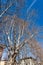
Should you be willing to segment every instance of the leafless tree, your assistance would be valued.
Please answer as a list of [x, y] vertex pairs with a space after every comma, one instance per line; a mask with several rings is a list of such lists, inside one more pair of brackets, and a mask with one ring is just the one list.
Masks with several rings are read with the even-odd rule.
[[[37, 61], [39, 59], [43, 65], [42, 61], [43, 63], [43, 57], [42, 53], [43, 55], [43, 50], [39, 44], [36, 40], [36, 38], [37, 36], [43, 38], [43, 36], [39, 36], [38, 34], [40, 33], [38, 32], [43, 29], [43, 27], [39, 28], [36, 27], [34, 21], [34, 19], [35, 21], [37, 16], [35, 10], [30, 11], [29, 10], [29, 13], [27, 8], [27, 12], [25, 20], [19, 18], [17, 17], [21, 15], [19, 13], [20, 7], [21, 9], [24, 5], [24, 0], [20, 1], [22, 0], [15, 0], [16, 2], [16, 6], [18, 2], [19, 6], [16, 7], [16, 13], [15, 11], [16, 15], [10, 16], [11, 15], [5, 16], [3, 16], [2, 21], [2, 23], [0, 27], [4, 27], [3, 32], [7, 37], [7, 40], [8, 44], [6, 44], [7, 50], [8, 48], [8, 60], [7, 65], [16, 65], [19, 61], [20, 59], [28, 56], [29, 52], [31, 52], [34, 56], [36, 59]], [[13, 5], [11, 2], [10, 5], [8, 5], [6, 9], [5, 8], [5, 12], [4, 10], [1, 15], [0, 16], [0, 17], [7, 11], [9, 7]], [[35, 2], [31, 3], [34, 4], [34, 3]], [[4, 42], [6, 43], [6, 41]], [[13, 3], [13, 0], [12, 1]], [[30, 10], [30, 7], [29, 9]], [[5, 38], [5, 40], [6, 40], [6, 39]], [[40, 30], [39, 30], [39, 29], [40, 29]]]
[[[9, 16], [4, 20], [6, 21], [3, 21], [3, 23], [6, 22], [4, 31], [3, 32], [7, 35], [8, 47], [6, 43], [6, 45], [8, 49], [8, 56], [9, 56], [8, 60], [7, 65], [9, 64], [10, 65], [16, 65], [17, 61], [18, 63], [20, 59], [28, 56], [26, 55], [30, 53], [28, 52], [31, 52], [38, 61], [38, 57], [39, 59], [39, 60], [43, 61], [43, 57], [42, 53], [43, 55], [43, 50], [39, 44], [36, 40], [35, 37], [38, 36], [39, 31], [38, 27], [37, 30], [35, 26], [34, 24], [35, 23], [33, 23], [26, 21], [23, 20], [18, 18], [17, 16], [11, 16], [13, 17]], [[11, 36], [9, 35], [10, 33], [11, 35]], [[12, 40], [13, 37], [13, 42]], [[17, 59], [18, 57], [18, 61]], [[12, 35], [12, 34], [13, 34], [14, 35]], [[29, 49], [30, 47], [30, 50]]]

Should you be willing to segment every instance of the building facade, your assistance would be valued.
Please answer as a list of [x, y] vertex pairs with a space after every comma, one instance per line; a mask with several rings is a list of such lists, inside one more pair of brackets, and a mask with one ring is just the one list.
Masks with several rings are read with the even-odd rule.
[[3, 50], [5, 47], [5, 45], [0, 44], [0, 61], [2, 56]]
[[5, 45], [1, 44], [0, 45], [0, 65], [5, 65], [6, 61], [2, 61], [1, 59], [3, 51], [5, 47]]
[[20, 61], [20, 65], [36, 65], [36, 59], [35, 59], [31, 57], [26, 58], [28, 57], [21, 59]]

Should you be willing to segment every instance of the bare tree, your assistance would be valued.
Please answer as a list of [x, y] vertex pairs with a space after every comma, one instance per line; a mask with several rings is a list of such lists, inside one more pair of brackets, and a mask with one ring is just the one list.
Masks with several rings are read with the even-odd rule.
[[[8, 60], [7, 65], [9, 64], [10, 65], [16, 65], [19, 61], [21, 58], [27, 57], [27, 55], [29, 52], [29, 51], [33, 54], [36, 59], [38, 60], [39, 57], [39, 60], [43, 61], [43, 57], [42, 53], [43, 55], [43, 50], [36, 40], [35, 37], [36, 36], [38, 35], [39, 31], [38, 27], [37, 30], [34, 24], [34, 23], [23, 21], [25, 20], [20, 19], [16, 16], [11, 16], [13, 17], [9, 16], [3, 21], [3, 23], [6, 22], [5, 24], [4, 33], [5, 34], [7, 35], [8, 47], [6, 43], [6, 47], [8, 48]], [[13, 42], [12, 40], [13, 37]], [[17, 59], [18, 57], [18, 61]], [[31, 26], [31, 24], [32, 24], [32, 25]], [[10, 36], [10, 34], [11, 34], [11, 35]], [[13, 34], [13, 35], [12, 36], [12, 34]], [[30, 50], [29, 49], [30, 47]], [[41, 52], [40, 53], [40, 51], [41, 51]]]
[[[7, 42], [8, 42], [6, 45], [6, 46], [8, 50], [8, 61], [6, 65], [14, 65], [18, 64], [20, 59], [28, 56], [29, 52], [31, 52], [33, 54], [37, 61], [38, 61], [38, 58], [40, 60], [42, 64], [41, 65], [43, 64], [42, 61], [43, 63], [43, 57], [42, 53], [43, 55], [43, 50], [36, 40], [35, 37], [37, 37], [40, 30], [39, 31], [40, 28], [35, 27], [34, 19], [35, 21], [37, 16], [35, 10], [30, 11], [28, 13], [28, 9], [27, 12], [25, 20], [23, 20], [17, 17], [20, 16], [19, 11], [24, 5], [24, 0], [15, 0], [16, 4], [16, 11], [15, 14], [17, 15], [11, 16], [7, 15], [9, 16], [3, 16], [2, 21], [2, 25], [1, 23], [0, 27], [4, 27], [3, 32], [6, 36], [8, 38], [6, 39], [8, 40], [4, 39], [6, 40], [5, 42], [6, 43], [7, 40]], [[11, 6], [15, 3], [12, 3], [15, 1], [13, 0], [10, 2], [10, 6], [8, 3], [5, 8], [5, 9], [0, 16], [1, 18], [4, 13], [5, 15], [5, 13], [10, 7]], [[30, 10], [31, 6], [36, 2], [33, 2], [29, 9]], [[41, 31], [43, 28], [43, 27], [41, 27]], [[18, 7], [17, 5], [18, 3], [19, 5]], [[39, 37], [41, 37], [40, 35]], [[7, 0], [7, 1], [8, 1], [9, 0]], [[34, 16], [35, 16], [35, 17], [34, 18]], [[43, 39], [43, 36], [42, 37]]]

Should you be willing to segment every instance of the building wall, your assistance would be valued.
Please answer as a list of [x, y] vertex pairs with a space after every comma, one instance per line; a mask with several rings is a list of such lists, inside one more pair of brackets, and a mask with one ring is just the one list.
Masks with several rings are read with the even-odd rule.
[[33, 59], [29, 59], [31, 58], [27, 59], [23, 59], [20, 61], [20, 65], [36, 65], [36, 61]]
[[1, 44], [0, 42], [0, 61], [2, 56], [3, 51], [6, 46]]
[[0, 65], [6, 65], [7, 61], [0, 61]]
[[3, 53], [3, 49], [4, 48], [0, 47], [0, 59], [1, 61], [2, 51]]

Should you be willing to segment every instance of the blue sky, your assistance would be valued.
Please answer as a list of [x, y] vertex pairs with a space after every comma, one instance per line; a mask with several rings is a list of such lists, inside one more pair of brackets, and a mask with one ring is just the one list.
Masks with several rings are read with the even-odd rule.
[[[39, 26], [43, 26], [43, 0], [37, 0], [36, 4], [32, 7], [38, 10], [38, 18], [36, 22], [37, 25]], [[42, 45], [43, 48], [43, 39], [40, 39], [38, 38], [39, 43]], [[40, 31], [41, 31], [41, 30], [40, 29]], [[42, 33], [42, 35], [43, 35], [43, 34]]]
[[[30, 9], [29, 11], [33, 10], [34, 8], [37, 11], [37, 15], [38, 15], [37, 20], [35, 21], [36, 22], [36, 25], [40, 27], [40, 26], [43, 26], [43, 0], [24, 0], [25, 2], [24, 4], [26, 6], [23, 7], [19, 10], [19, 13], [20, 15], [19, 16], [20, 18], [25, 19], [26, 13], [28, 8], [30, 7], [33, 1], [35, 1], [35, 3], [33, 5]], [[17, 6], [18, 7], [19, 5], [16, 6], [15, 5], [11, 6], [7, 11], [6, 13], [10, 12], [11, 14], [10, 15], [13, 15], [15, 12], [18, 12], [18, 11], [15, 10]], [[2, 4], [4, 3], [5, 4], [7, 2], [7, 0], [1, 0]], [[43, 43], [43, 41], [42, 41], [43, 39], [41, 41]], [[3, 14], [6, 15], [6, 14]], [[21, 6], [21, 5], [20, 5]]]
[[[37, 23], [39, 26], [43, 26], [43, 0], [36, 0], [35, 4], [32, 6], [30, 10], [35, 9], [38, 11], [38, 18]], [[21, 16], [19, 17], [24, 18], [25, 17], [26, 11], [27, 9], [34, 0], [25, 0], [25, 5], [24, 3], [25, 7], [21, 9], [19, 13], [20, 13]], [[9, 8], [7, 12], [10, 11], [12, 13], [16, 12], [15, 11], [15, 5], [13, 5], [13, 6]], [[4, 3], [6, 3], [7, 0], [0, 0]]]
[[[38, 17], [36, 21], [36, 25], [40, 27], [41, 26], [43, 26], [43, 0], [36, 0], [35, 4], [30, 8], [30, 12], [33, 8], [34, 9], [37, 11]], [[25, 5], [21, 10], [20, 8], [19, 14], [20, 12], [20, 16], [19, 17], [23, 19], [25, 18], [25, 16], [27, 9], [33, 1], [34, 0], [25, 0]], [[13, 5], [13, 6], [9, 8], [7, 12], [10, 11], [12, 16], [13, 13], [14, 15], [15, 9], [15, 5]], [[40, 43], [43, 48], [43, 39], [38, 39], [38, 40]], [[0, 0], [4, 3], [6, 3], [7, 0]]]
[[32, 7], [35, 7], [38, 11], [38, 15], [39, 15], [37, 24], [41, 26], [43, 26], [43, 0], [37, 0], [36, 4]]
[[[43, 27], [43, 0], [36, 0], [35, 4], [32, 6], [30, 10], [32, 9], [36, 9], [38, 12], [38, 18], [37, 23], [38, 25], [42, 25]], [[34, 0], [25, 0], [25, 6], [22, 10], [21, 8], [22, 12], [21, 10], [21, 17], [25, 18], [22, 16], [25, 16], [26, 11], [27, 9]], [[15, 11], [15, 6], [14, 5], [7, 10], [11, 12], [11, 13]], [[4, 3], [6, 3], [7, 0], [0, 0]], [[23, 15], [23, 14], [24, 14], [24, 15]]]

